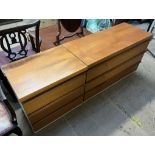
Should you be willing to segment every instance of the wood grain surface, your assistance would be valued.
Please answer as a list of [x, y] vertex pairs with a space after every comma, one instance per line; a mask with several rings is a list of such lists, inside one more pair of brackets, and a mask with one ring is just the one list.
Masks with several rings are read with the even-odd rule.
[[87, 67], [80, 60], [74, 56], [64, 48], [61, 46], [58, 47], [49, 49], [49, 50], [43, 52], [26, 58], [9, 64], [2, 67], [2, 70], [5, 75], [10, 83], [18, 98], [21, 102], [25, 101], [36, 95], [45, 91], [81, 73], [85, 71]]
[[76, 40], [63, 44], [63, 46], [85, 63], [89, 67], [91, 67], [112, 57], [123, 52], [128, 49], [136, 46], [152, 38], [152, 34], [141, 29], [126, 23], [123, 23], [106, 30], [100, 31], [96, 33], [92, 34]]
[[29, 115], [29, 119], [32, 123], [33, 124], [40, 120], [44, 118], [48, 115], [54, 112], [63, 106], [70, 103], [71, 102], [77, 98], [81, 96], [83, 96], [84, 92], [84, 86], [80, 87], [76, 89], [62, 97], [50, 103], [46, 106], [44, 106], [44, 107]]
[[33, 125], [33, 129], [34, 131], [38, 131], [40, 129], [44, 127], [50, 123], [54, 121], [66, 113], [78, 106], [83, 102], [83, 97], [83, 96], [76, 99], [70, 103], [64, 106], [58, 110], [51, 114], [46, 117], [38, 122], [34, 124]]
[[144, 53], [146, 48], [147, 48], [149, 42], [148, 41], [141, 44], [140, 45], [123, 52], [123, 53], [120, 54], [116, 56], [111, 58], [111, 59], [104, 61], [98, 65], [97, 65], [93, 67], [87, 71], [87, 78], [86, 80], [87, 82], [104, 73], [119, 65], [124, 62], [125, 62], [130, 59], [141, 53]]
[[139, 54], [139, 55], [129, 60], [124, 63], [123, 63], [120, 65], [109, 71], [108, 71], [105, 73], [92, 80], [87, 83], [86, 82], [85, 89], [86, 92], [90, 90], [104, 82], [118, 74], [124, 70], [137, 63], [138, 62], [140, 62], [143, 56], [143, 54]]
[[28, 115], [45, 106], [55, 100], [61, 97], [62, 97], [68, 93], [79, 87], [84, 85], [85, 83], [85, 75], [83, 72], [83, 74], [71, 79], [72, 80], [69, 80], [57, 86], [52, 89], [51, 89], [46, 92], [42, 93], [42, 94], [35, 97], [34, 98], [27, 101], [23, 103], [22, 101], [22, 103], [25, 110]]
[[104, 82], [99, 85], [91, 90], [85, 93], [84, 101], [85, 100], [86, 100], [100, 92], [111, 86], [115, 83], [121, 79], [122, 79], [128, 75], [129, 74], [135, 71], [137, 68], [140, 62], [138, 62], [138, 63], [128, 68], [116, 75]]

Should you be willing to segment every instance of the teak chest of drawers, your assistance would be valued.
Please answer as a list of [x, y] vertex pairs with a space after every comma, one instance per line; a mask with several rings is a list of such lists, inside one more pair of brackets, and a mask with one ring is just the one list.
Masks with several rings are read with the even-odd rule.
[[42, 128], [62, 115], [77, 106], [83, 102], [84, 91], [85, 77], [86, 65], [60, 45], [59, 47], [53, 48], [43, 52], [12, 63], [1, 68], [3, 72], [7, 78], [16, 95], [19, 100], [28, 119], [33, 130], [36, 131]]
[[9, 64], [2, 67], [2, 71], [16, 95], [16, 96], [21, 104], [26, 115], [34, 132], [44, 127], [58, 118], [67, 112], [81, 104], [81, 103], [122, 78], [123, 77], [136, 70], [140, 62], [152, 36], [151, 34], [140, 29], [125, 23], [124, 23], [106, 30], [101, 31], [79, 39], [69, 42], [60, 46], [29, 57]]
[[87, 65], [88, 69], [86, 73], [85, 97], [85, 100], [99, 92], [117, 81], [126, 75], [132, 72], [137, 69], [138, 65], [139, 64], [151, 38], [151, 34], [144, 31], [129, 24], [125, 23], [118, 25], [106, 30], [95, 33], [83, 38], [72, 41], [62, 45]]

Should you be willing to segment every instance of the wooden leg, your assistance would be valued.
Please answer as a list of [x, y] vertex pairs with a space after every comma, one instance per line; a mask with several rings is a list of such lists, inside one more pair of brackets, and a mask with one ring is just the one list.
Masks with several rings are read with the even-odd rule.
[[35, 42], [34, 44], [34, 39], [30, 34], [29, 36], [32, 47], [32, 50], [35, 51], [36, 51]]
[[40, 21], [36, 26], [35, 37], [36, 35], [36, 52], [40, 52], [40, 44], [39, 37], [39, 33]]
[[84, 35], [83, 27], [81, 25], [80, 28], [80, 32], [77, 33], [78, 38], [79, 37], [83, 37]]
[[151, 51], [148, 49], [147, 48], [148, 53], [154, 58], [155, 58], [155, 54]]
[[17, 125], [15, 128], [9, 131], [2, 136], [8, 136], [13, 133], [19, 136], [22, 136], [23, 134], [21, 130]]
[[52, 43], [56, 46], [60, 45], [60, 39], [61, 31], [61, 27], [60, 20], [57, 21], [58, 31], [56, 37], [56, 41], [55, 41]]
[[17, 127], [11, 132], [14, 133], [19, 136], [22, 136], [23, 134], [20, 128], [18, 127]]
[[152, 32], [153, 30], [153, 28], [155, 24], [155, 20], [150, 20], [149, 25], [147, 30], [148, 32]]

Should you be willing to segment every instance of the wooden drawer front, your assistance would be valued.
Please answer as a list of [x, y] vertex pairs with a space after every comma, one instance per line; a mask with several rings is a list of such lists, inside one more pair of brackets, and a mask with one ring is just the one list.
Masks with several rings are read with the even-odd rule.
[[87, 73], [87, 81], [89, 81], [98, 76], [109, 70], [110, 70], [115, 67], [128, 60], [137, 55], [141, 53], [144, 53], [146, 48], [147, 48], [149, 42], [148, 41], [141, 44], [140, 45], [128, 50], [123, 53], [116, 56], [100, 64], [99, 65], [92, 68]]
[[138, 62], [140, 62], [143, 56], [143, 54], [141, 54], [137, 56], [132, 59], [131, 59], [115, 68], [103, 74], [95, 79], [90, 81], [87, 83], [86, 82], [86, 86], [85, 90], [86, 92], [101, 84], [102, 83], [116, 75], [127, 68], [128, 68]]
[[55, 100], [70, 92], [75, 89], [80, 87], [80, 86], [84, 85], [85, 81], [85, 74], [86, 73], [82, 74], [57, 86], [50, 90], [45, 92], [24, 103], [23, 102], [23, 106], [25, 110], [28, 115], [34, 112], [35, 111], [36, 111], [44, 106], [45, 106]]
[[128, 68], [116, 75], [104, 82], [98, 86], [87, 92], [85, 94], [84, 100], [86, 100], [91, 97], [95, 95], [101, 91], [105, 89], [113, 84], [122, 78], [135, 71], [137, 68], [139, 64], [139, 63], [136, 64]]
[[50, 123], [54, 121], [60, 117], [64, 114], [68, 112], [78, 106], [83, 102], [83, 97], [84, 96], [80, 97], [66, 105], [61, 108], [53, 113], [49, 115], [45, 118], [36, 123], [32, 125], [32, 127], [34, 131], [38, 131], [40, 129], [44, 127]]
[[28, 116], [31, 123], [33, 124], [40, 120], [44, 118], [48, 115], [54, 112], [63, 106], [71, 102], [77, 98], [81, 96], [83, 96], [84, 92], [84, 86], [83, 86], [79, 88], [78, 88], [75, 90], [74, 90], [66, 95], [56, 100], [44, 107], [33, 113]]

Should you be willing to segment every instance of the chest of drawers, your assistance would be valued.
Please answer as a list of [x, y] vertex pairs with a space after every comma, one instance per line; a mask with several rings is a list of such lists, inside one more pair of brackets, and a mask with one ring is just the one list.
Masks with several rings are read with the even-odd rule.
[[117, 26], [115, 26], [109, 29], [92, 34], [86, 37], [69, 42], [63, 45], [68, 50], [74, 55], [80, 59], [84, 63], [85, 63], [88, 68], [86, 75], [85, 96], [85, 100], [111, 85], [123, 77], [136, 70], [141, 60], [151, 38], [151, 34], [129, 24], [124, 23]]
[[83, 102], [85, 78], [86, 65], [61, 46], [59, 46], [27, 58], [12, 63], [8, 65], [2, 67], [2, 71], [7, 78], [17, 97], [32, 127], [33, 131], [37, 131], [51, 122], [52, 122], [65, 113], [77, 106]]
[[136, 70], [140, 62], [152, 36], [151, 34], [140, 29], [125, 23], [124, 23], [106, 30], [102, 31], [90, 35], [67, 43], [62, 45], [34, 55], [29, 57], [9, 64], [2, 67], [3, 74], [7, 79], [22, 107], [34, 132], [38, 131], [64, 114], [75, 108], [83, 102], [121, 79]]

